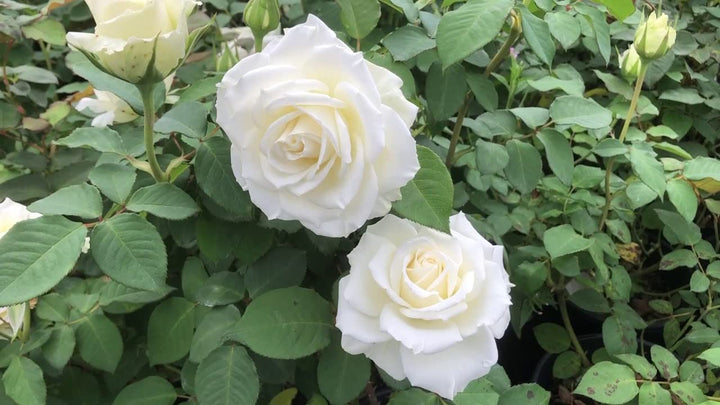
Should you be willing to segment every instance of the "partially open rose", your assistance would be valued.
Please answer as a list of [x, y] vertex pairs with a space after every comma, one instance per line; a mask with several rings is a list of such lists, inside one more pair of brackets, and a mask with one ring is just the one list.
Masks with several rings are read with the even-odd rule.
[[367, 219], [384, 215], [390, 210], [391, 202], [401, 197], [400, 188], [413, 178], [419, 167], [414, 141], [409, 130], [418, 109], [403, 97], [400, 88], [403, 81], [389, 71], [364, 60], [362, 54], [354, 52], [317, 18], [309, 15], [307, 22], [289, 29], [282, 38], [269, 43], [263, 51], [244, 58], [225, 75], [219, 87], [217, 102], [217, 121], [231, 140], [232, 167], [238, 183], [248, 191], [253, 202], [270, 218], [297, 220], [318, 235], [336, 237], [345, 236], [362, 226]]
[[501, 337], [509, 324], [510, 282], [503, 265], [503, 248], [490, 243], [477, 233], [463, 213], [451, 217], [451, 236], [390, 214], [367, 229], [356, 248], [348, 256], [351, 265], [350, 274], [340, 280], [337, 325], [342, 333], [342, 347], [351, 354], [363, 353], [392, 377], [399, 380], [406, 378], [415, 386], [430, 390], [451, 399], [471, 381], [486, 374], [498, 358], [495, 339]]

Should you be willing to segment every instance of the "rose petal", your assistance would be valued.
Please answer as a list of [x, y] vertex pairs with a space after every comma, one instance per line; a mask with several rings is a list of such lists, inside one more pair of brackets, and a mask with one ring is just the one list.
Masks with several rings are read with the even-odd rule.
[[402, 315], [394, 305], [386, 305], [380, 316], [380, 329], [385, 331], [404, 346], [416, 353], [435, 353], [443, 350], [459, 342], [463, 339], [457, 327], [452, 322], [433, 322], [417, 320], [408, 318]]
[[404, 347], [400, 350], [403, 368], [411, 384], [434, 392], [446, 398], [451, 399], [459, 392], [465, 389], [469, 382], [488, 373], [491, 367], [497, 362], [498, 354], [495, 340], [488, 329], [483, 328], [476, 334], [466, 338], [461, 342], [451, 346], [445, 350], [431, 354], [417, 354]]

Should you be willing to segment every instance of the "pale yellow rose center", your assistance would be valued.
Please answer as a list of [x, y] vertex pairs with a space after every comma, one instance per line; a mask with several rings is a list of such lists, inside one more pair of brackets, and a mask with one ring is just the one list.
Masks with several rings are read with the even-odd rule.
[[461, 277], [458, 266], [435, 246], [420, 246], [411, 253], [407, 260], [404, 270], [405, 282], [401, 284], [400, 296], [414, 307], [419, 308], [438, 303], [454, 295], [460, 287]]

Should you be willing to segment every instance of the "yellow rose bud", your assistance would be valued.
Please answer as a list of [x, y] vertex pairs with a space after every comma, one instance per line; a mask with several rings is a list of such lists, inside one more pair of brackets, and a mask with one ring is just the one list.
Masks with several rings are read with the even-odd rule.
[[658, 17], [655, 13], [651, 13], [646, 21], [639, 26], [634, 37], [634, 47], [639, 55], [643, 58], [652, 60], [664, 56], [675, 43], [676, 35], [676, 30], [668, 25], [668, 17], [665, 13]]
[[258, 50], [264, 36], [275, 29], [280, 24], [280, 10], [277, 0], [250, 0], [246, 6], [243, 13], [243, 21], [252, 31], [255, 38], [256, 50]]
[[631, 47], [621, 54], [619, 56], [619, 63], [621, 70], [623, 76], [629, 79], [633, 78], [637, 78], [640, 74], [643, 64], [642, 60], [636, 51], [634, 47]]

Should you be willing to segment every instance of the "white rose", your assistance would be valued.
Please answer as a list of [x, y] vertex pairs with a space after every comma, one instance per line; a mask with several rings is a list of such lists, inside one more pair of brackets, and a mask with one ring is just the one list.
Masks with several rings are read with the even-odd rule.
[[[94, 34], [89, 33], [71, 32], [66, 35], [70, 45], [95, 55], [106, 70], [118, 77], [132, 83], [137, 83], [144, 79], [149, 67], [157, 77], [164, 78], [174, 70], [185, 56], [186, 41], [189, 35], [187, 21], [187, 15], [198, 2], [191, 0], [85, 0], [96, 23]], [[149, 66], [154, 53], [154, 65]]]
[[[95, 97], [86, 97], [81, 99], [76, 106], [77, 111], [88, 112], [95, 116], [90, 124], [94, 127], [105, 127], [114, 124], [119, 124], [133, 121], [139, 116], [131, 107], [128, 103], [113, 93], [108, 91], [94, 90]], [[174, 77], [173, 73], [164, 80], [166, 91], [169, 91]]]
[[473, 227], [462, 212], [450, 218], [451, 236], [390, 214], [366, 230], [358, 245], [349, 255], [350, 273], [339, 281], [339, 299], [336, 323], [342, 334], [342, 348], [353, 355], [363, 353], [396, 380], [408, 379], [412, 385], [424, 388], [451, 399], [471, 381], [486, 374], [498, 358], [495, 339], [502, 337], [510, 321], [510, 282], [503, 265], [503, 248], [489, 243]]
[[248, 191], [253, 202], [271, 219], [299, 220], [303, 225], [319, 235], [335, 237], [345, 236], [362, 226], [367, 219], [384, 215], [390, 210], [391, 202], [400, 198], [400, 188], [413, 178], [419, 167], [414, 141], [409, 130], [418, 109], [403, 97], [400, 88], [403, 81], [389, 71], [364, 60], [362, 54], [353, 52], [319, 19], [310, 15], [305, 23], [287, 30], [281, 39], [270, 42], [262, 52], [245, 57], [225, 75], [219, 87], [217, 102], [217, 121], [231, 140], [232, 168], [239, 184]]
[[17, 223], [29, 219], [40, 217], [41, 214], [31, 212], [23, 205], [15, 202], [8, 198], [6, 198], [0, 205], [0, 239]]

